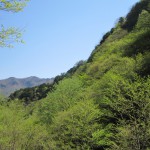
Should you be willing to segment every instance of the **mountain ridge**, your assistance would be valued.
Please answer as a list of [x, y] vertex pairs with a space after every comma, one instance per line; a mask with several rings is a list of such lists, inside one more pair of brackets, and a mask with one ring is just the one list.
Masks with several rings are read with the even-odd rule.
[[9, 95], [17, 90], [21, 89], [26, 88], [32, 87], [40, 85], [44, 83], [51, 83], [53, 82], [53, 78], [41, 78], [34, 76], [29, 76], [31, 77], [21, 78], [11, 77], [4, 79], [0, 80], [0, 93], [5, 96], [9, 96]]

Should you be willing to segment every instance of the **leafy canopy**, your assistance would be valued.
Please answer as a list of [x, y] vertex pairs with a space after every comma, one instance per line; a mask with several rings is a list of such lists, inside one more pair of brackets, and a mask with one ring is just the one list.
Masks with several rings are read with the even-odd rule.
[[[15, 42], [24, 42], [19, 38], [21, 38], [21, 34], [19, 29], [14, 27], [5, 28], [2, 24], [1, 26], [0, 31], [0, 47], [13, 47], [12, 43]], [[3, 11], [11, 12], [15, 13], [21, 11], [22, 11], [25, 6], [27, 1], [30, 1], [28, 0], [0, 0], [0, 10]]]

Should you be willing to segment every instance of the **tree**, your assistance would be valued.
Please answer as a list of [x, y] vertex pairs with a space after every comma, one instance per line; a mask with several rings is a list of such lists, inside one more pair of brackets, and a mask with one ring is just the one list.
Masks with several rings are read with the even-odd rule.
[[139, 16], [136, 26], [136, 27], [138, 30], [141, 29], [147, 30], [145, 29], [149, 30], [150, 22], [149, 23], [150, 17], [150, 13], [148, 11], [144, 10], [143, 10]]
[[38, 116], [40, 120], [41, 123], [48, 124], [48, 125], [52, 123], [55, 115], [56, 114], [61, 111], [64, 111], [68, 109], [74, 105], [77, 104], [75, 103], [79, 101], [83, 98], [80, 95], [82, 86], [82, 82], [77, 78], [67, 78], [69, 79], [65, 79], [59, 82], [59, 84], [56, 84], [54, 87], [54, 91], [49, 93], [45, 99], [39, 104], [38, 112]]
[[50, 139], [47, 131], [46, 126], [38, 124], [36, 116], [33, 114], [31, 115], [32, 108], [29, 106], [24, 107], [24, 106], [20, 101], [16, 100], [9, 102], [3, 102], [5, 99], [4, 99], [0, 97], [0, 102], [2, 102], [0, 106], [0, 150], [48, 150], [50, 149], [49, 144]]
[[[21, 42], [23, 41], [19, 38], [21, 38], [21, 34], [19, 29], [14, 27], [5, 28], [2, 24], [1, 26], [0, 33], [0, 47], [12, 47], [12, 43], [15, 42]], [[26, 4], [27, 1], [30, 1], [28, 0], [0, 0], [0, 10], [10, 12], [16, 13], [22, 10]]]
[[144, 10], [144, 9], [148, 11], [149, 11], [150, 4], [149, 0], [141, 0], [143, 1], [139, 2], [134, 6], [133, 6], [131, 10], [128, 14], [126, 18], [126, 20], [125, 25], [124, 23], [122, 27], [124, 27], [122, 28], [129, 30], [127, 31], [131, 31], [134, 27], [136, 24], [138, 20], [139, 14], [141, 14], [142, 10]]
[[92, 100], [88, 100], [84, 99], [85, 100], [76, 103], [76, 105], [75, 105], [69, 109], [64, 111], [61, 111], [55, 116], [53, 124], [51, 127], [51, 132], [52, 140], [54, 143], [53, 148], [51, 149], [64, 150], [89, 150], [93, 148], [95, 144], [93, 140], [93, 138], [92, 133], [97, 131], [98, 127], [98, 123], [96, 121], [100, 113], [98, 107], [94, 103]]
[[[98, 145], [105, 148], [110, 147], [111, 150], [148, 150], [150, 147], [150, 121], [149, 123], [150, 117], [150, 77], [141, 78], [141, 77], [135, 75], [132, 80], [128, 80], [121, 75], [110, 72], [105, 74], [96, 88], [98, 88], [95, 95], [95, 99], [99, 105], [101, 111], [101, 115], [99, 115], [99, 121], [104, 129], [94, 133], [94, 138]], [[117, 71], [120, 69], [116, 67]]]

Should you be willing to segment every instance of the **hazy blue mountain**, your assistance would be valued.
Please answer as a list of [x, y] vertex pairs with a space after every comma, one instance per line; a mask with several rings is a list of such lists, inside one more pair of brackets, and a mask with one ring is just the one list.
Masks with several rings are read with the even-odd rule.
[[11, 94], [13, 92], [20, 89], [25, 88], [32, 87], [40, 85], [44, 83], [49, 83], [53, 82], [53, 79], [45, 78], [47, 79], [43, 78], [40, 78], [33, 76], [25, 78], [19, 78], [11, 77], [7, 79], [0, 80], [0, 94], [7, 96]]

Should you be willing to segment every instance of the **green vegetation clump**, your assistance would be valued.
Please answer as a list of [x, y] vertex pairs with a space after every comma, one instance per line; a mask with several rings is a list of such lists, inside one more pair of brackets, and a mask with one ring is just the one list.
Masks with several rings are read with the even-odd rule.
[[[0, 47], [13, 47], [12, 43], [15, 42], [21, 42], [21, 43], [23, 42], [21, 38], [21, 34], [20, 29], [19, 29], [15, 27], [10, 27], [8, 28], [4, 27], [1, 23], [0, 32]], [[28, 0], [0, 0], [0, 10], [3, 11], [11, 12], [15, 13], [21, 11], [22, 11], [22, 10], [25, 6], [27, 1], [30, 1]]]
[[[118, 22], [114, 28], [104, 36], [101, 42], [92, 53], [87, 62], [80, 62], [66, 73], [56, 77], [52, 86], [50, 86], [51, 90], [46, 91], [47, 87], [44, 85], [41, 87], [36, 87], [37, 92], [33, 93], [31, 89], [26, 89], [28, 96], [29, 94], [28, 101], [26, 95], [21, 95], [23, 96], [13, 94], [13, 100], [8, 100], [2, 97], [0, 103], [0, 149], [27, 150], [98, 150], [150, 150], [150, 43], [150, 0], [142, 0], [133, 7], [126, 18], [120, 18]], [[40, 99], [34, 97], [37, 93], [41, 94]]]

